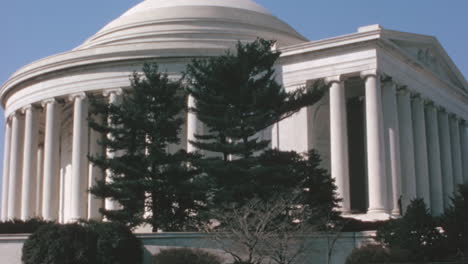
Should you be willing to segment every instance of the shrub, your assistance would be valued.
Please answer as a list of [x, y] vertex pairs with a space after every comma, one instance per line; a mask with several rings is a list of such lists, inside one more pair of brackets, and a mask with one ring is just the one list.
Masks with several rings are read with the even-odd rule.
[[54, 264], [95, 264], [96, 248], [96, 235], [88, 229], [80, 225], [76, 224], [59, 225], [57, 224], [48, 224], [41, 227], [28, 238], [23, 247], [22, 256], [22, 260], [24, 264], [37, 264], [41, 263]]
[[447, 241], [448, 247], [452, 250], [451, 254], [455, 256], [461, 256], [468, 257], [468, 184], [463, 184], [465, 185], [460, 185], [452, 200], [452, 204], [450, 208], [447, 209], [445, 213], [441, 218], [441, 225], [444, 230], [447, 237]]
[[197, 249], [181, 248], [171, 249], [163, 250], [158, 254], [154, 256], [154, 264], [214, 264], [221, 264], [222, 262], [220, 258], [215, 255], [202, 250]]
[[368, 245], [363, 247], [359, 248], [353, 250], [346, 260], [345, 264], [355, 264], [378, 263], [405, 262], [410, 259], [410, 253], [409, 251], [396, 248], [394, 249], [384, 248], [380, 245]]
[[390, 221], [377, 231], [377, 241], [381, 242], [385, 247], [394, 248], [403, 248], [411, 252], [411, 261], [420, 261], [439, 260], [444, 259], [447, 253], [443, 246], [444, 240], [442, 234], [438, 231], [435, 219], [431, 215], [422, 199], [417, 199], [412, 201], [408, 207], [404, 216], [400, 219]]
[[91, 232], [95, 233], [97, 237], [96, 250], [96, 263], [101, 264], [138, 264], [142, 263], [143, 257], [143, 250], [141, 241], [135, 236], [127, 226], [113, 222], [100, 222], [93, 221], [84, 223], [85, 227], [89, 228]]
[[25, 221], [17, 219], [9, 220], [4, 222], [0, 222], [0, 234], [29, 234], [33, 233], [40, 227], [46, 224], [49, 224], [54, 222], [49, 222], [44, 220], [40, 218], [33, 218]]

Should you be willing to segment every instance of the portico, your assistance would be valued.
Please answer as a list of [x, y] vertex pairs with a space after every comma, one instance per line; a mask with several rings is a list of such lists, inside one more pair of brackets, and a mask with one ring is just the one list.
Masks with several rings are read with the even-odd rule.
[[[440, 215], [449, 204], [449, 198], [460, 184], [464, 182], [468, 173], [463, 167], [462, 159], [467, 151], [462, 144], [466, 139], [467, 99], [467, 88], [457, 81], [455, 73], [433, 71], [438, 66], [429, 63], [449, 63], [441, 54], [431, 53], [436, 49], [423, 49], [413, 58], [405, 49], [417, 49], [417, 42], [415, 47], [399, 46], [394, 43], [403, 43], [398, 38], [406, 37], [412, 41], [411, 34], [394, 36], [392, 32], [375, 25], [361, 28], [355, 37], [334, 38], [335, 43], [319, 42], [283, 49], [282, 62], [283, 79], [286, 87], [291, 90], [315, 79], [325, 78], [329, 84], [328, 98], [322, 99], [322, 105], [314, 106], [307, 112], [302, 112], [279, 125], [281, 134], [300, 127], [309, 138], [284, 138], [276, 146], [282, 149], [294, 149], [297, 140], [307, 140], [325, 157], [331, 157], [322, 164], [328, 165], [337, 185], [340, 196], [343, 200], [342, 211], [346, 214], [366, 214], [363, 219], [380, 219], [399, 215], [414, 198], [422, 198], [435, 215]], [[364, 142], [358, 147], [365, 149], [364, 157], [359, 163], [365, 173], [365, 182], [358, 179], [363, 176], [350, 169], [349, 159], [358, 160], [353, 155], [360, 152], [355, 143], [348, 140], [354, 138], [356, 126], [364, 126]], [[330, 123], [328, 140], [330, 148], [317, 144], [317, 123], [325, 124], [327, 119]], [[354, 99], [361, 98], [362, 124], [356, 123], [350, 108]], [[362, 210], [362, 202], [354, 202], [365, 191], [365, 210]], [[318, 115], [324, 106], [329, 108], [326, 115]], [[420, 64], [419, 69], [409, 63], [408, 59]], [[301, 60], [313, 53], [315, 59]], [[407, 56], [404, 61], [392, 52], [399, 52], [399, 56]], [[418, 36], [416, 41], [432, 41]], [[309, 124], [299, 124], [303, 119], [309, 120]], [[320, 56], [320, 50], [327, 53], [327, 57]], [[454, 92], [459, 96], [449, 96]]]

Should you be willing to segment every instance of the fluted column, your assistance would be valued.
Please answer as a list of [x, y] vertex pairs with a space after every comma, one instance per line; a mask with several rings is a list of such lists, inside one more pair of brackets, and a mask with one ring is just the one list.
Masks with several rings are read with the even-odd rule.
[[464, 182], [468, 184], [468, 122], [463, 120], [460, 124], [460, 134], [461, 146], [462, 160], [463, 170]]
[[450, 131], [449, 127], [448, 114], [445, 109], [441, 108], [438, 113], [439, 129], [440, 142], [441, 158], [441, 163], [443, 183], [444, 197], [444, 207], [447, 208], [449, 207], [451, 203], [450, 198], [453, 194], [454, 190], [454, 185], [453, 172], [452, 159], [451, 146]]
[[401, 176], [402, 174], [402, 203], [403, 209], [406, 209], [411, 200], [415, 199], [417, 194], [416, 187], [415, 161], [414, 148], [413, 126], [410, 95], [409, 91], [404, 86], [398, 90], [398, 106], [400, 134], [401, 161], [402, 169]]
[[351, 208], [350, 202], [349, 179], [348, 135], [347, 123], [346, 100], [344, 83], [340, 76], [327, 79], [327, 81], [330, 85], [329, 93], [330, 97], [330, 137], [334, 140], [331, 140], [331, 174], [334, 179], [337, 186], [338, 194], [342, 200], [341, 205], [341, 210], [344, 212], [350, 212]]
[[[104, 201], [101, 199], [96, 197], [90, 193], [88, 195], [88, 219], [98, 220], [102, 219], [102, 215], [98, 210], [104, 207]], [[89, 155], [93, 157], [98, 157], [103, 155], [104, 151], [103, 146], [99, 144], [103, 137], [102, 133], [97, 132], [93, 129], [90, 129], [90, 136]], [[103, 180], [104, 174], [102, 169], [89, 162], [88, 184], [88, 188], [92, 188], [99, 181]], [[99, 122], [102, 120], [102, 116], [97, 116], [94, 120]]]
[[412, 105], [412, 111], [414, 134], [413, 132], [414, 140], [415, 161], [416, 183], [417, 196], [425, 201], [425, 202], [429, 209], [431, 204], [430, 193], [430, 181], [429, 177], [428, 154], [426, 132], [425, 121], [424, 102], [420, 95], [413, 96]]
[[362, 72], [361, 77], [365, 80], [366, 110], [366, 123], [368, 170], [369, 206], [368, 213], [386, 213], [387, 196], [386, 185], [387, 181], [385, 163], [385, 147], [384, 134], [383, 115], [381, 89], [375, 72]]
[[44, 147], [43, 143], [42, 143], [38, 145], [37, 155], [37, 159], [36, 174], [37, 178], [36, 183], [37, 181], [36, 190], [36, 209], [37, 215], [38, 217], [42, 217], [42, 207], [43, 187], [43, 172], [44, 152]]
[[459, 120], [455, 115], [451, 115], [449, 120], [450, 126], [450, 134], [452, 155], [452, 159], [453, 175], [455, 186], [456, 187], [464, 182], [462, 168], [462, 161], [461, 146], [460, 135]]
[[58, 103], [55, 99], [51, 99], [45, 101], [42, 103], [46, 113], [45, 120], [44, 154], [44, 161], [43, 165], [44, 169], [43, 176], [43, 187], [42, 210], [42, 217], [46, 220], [58, 220], [59, 200], [59, 159], [60, 155], [59, 150], [60, 142], [59, 144], [60, 128], [60, 107]]
[[443, 214], [444, 210], [443, 201], [443, 188], [440, 151], [440, 140], [438, 126], [438, 117], [437, 110], [435, 106], [432, 102], [427, 102], [425, 110], [426, 122], [426, 128], [428, 156], [428, 161], [430, 184], [431, 196], [430, 194], [431, 202], [431, 210], [432, 214], [437, 216]]
[[84, 93], [70, 95], [69, 101], [73, 102], [73, 129], [72, 152], [72, 165], [71, 188], [71, 204], [70, 217], [72, 221], [87, 218], [87, 207], [88, 165], [87, 155], [88, 153], [88, 125], [87, 120], [88, 112], [86, 96]]
[[[195, 141], [195, 137], [197, 124], [197, 119], [195, 113], [191, 113], [189, 110], [187, 117], [187, 138], [188, 142], [187, 143], [187, 152], [192, 152], [196, 151], [196, 148], [189, 142], [191, 141]], [[190, 109], [195, 107], [195, 100], [191, 94], [188, 98], [188, 108]]]
[[37, 158], [38, 136], [38, 115], [35, 106], [30, 105], [22, 109], [25, 116], [24, 147], [23, 156], [23, 169], [22, 173], [23, 178], [22, 182], [21, 219], [24, 220], [37, 216], [35, 203], [37, 187]]
[[11, 116], [12, 122], [12, 127], [10, 157], [10, 163], [9, 167], [10, 171], [9, 176], [8, 207], [8, 218], [11, 219], [15, 218], [19, 218], [21, 214], [21, 203], [22, 183], [23, 145], [24, 119], [20, 114], [21, 113], [16, 112]]
[[2, 205], [1, 216], [1, 221], [6, 221], [8, 218], [8, 202], [9, 180], [9, 169], [10, 157], [11, 135], [11, 123], [8, 117], [5, 120], [4, 149], [4, 153], [2, 184], [2, 202], [1, 207]]
[[[122, 102], [122, 98], [123, 90], [121, 89], [109, 89], [111, 90], [106, 90], [103, 92], [103, 96], [108, 97], [108, 102], [111, 104], [116, 105], [120, 105]], [[118, 202], [110, 198], [106, 198], [105, 201], [105, 205], [104, 205], [106, 210], [116, 210], [120, 209], [120, 206]], [[110, 159], [115, 157], [115, 156], [119, 154], [108, 150], [106, 150], [106, 156]], [[105, 175], [106, 173], [106, 182], [111, 182], [111, 179], [112, 173], [110, 170], [106, 170]], [[107, 135], [107, 137], [111, 137], [111, 135]]]
[[389, 191], [388, 196], [389, 201], [388, 208], [392, 210], [392, 215], [400, 215], [399, 201], [401, 194], [401, 165], [400, 152], [399, 129], [398, 112], [396, 96], [396, 84], [392, 82], [386, 82], [386, 85], [383, 84], [382, 91], [384, 110], [384, 119], [386, 148], [387, 148], [386, 154], [387, 168], [386, 166], [388, 187], [387, 190]]

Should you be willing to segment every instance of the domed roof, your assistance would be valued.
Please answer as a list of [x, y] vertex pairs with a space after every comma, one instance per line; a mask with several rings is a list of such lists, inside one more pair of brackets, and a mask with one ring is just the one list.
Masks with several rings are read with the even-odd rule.
[[250, 0], [145, 0], [126, 12], [118, 18], [107, 25], [75, 50], [84, 49], [94, 47], [126, 44], [157, 43], [165, 42], [169, 45], [175, 45], [179, 42], [223, 42], [236, 40], [247, 41], [260, 37], [267, 39], [277, 40], [279, 46], [298, 44], [308, 40], [288, 25], [274, 16], [264, 8]]

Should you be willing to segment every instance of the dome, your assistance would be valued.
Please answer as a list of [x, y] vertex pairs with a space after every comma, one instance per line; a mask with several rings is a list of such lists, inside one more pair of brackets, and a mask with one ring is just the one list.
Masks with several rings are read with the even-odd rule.
[[193, 45], [208, 43], [222, 43], [236, 41], [250, 41], [258, 37], [268, 39], [277, 40], [279, 46], [298, 44], [308, 40], [288, 25], [274, 16], [264, 8], [250, 0], [145, 0], [126, 12], [118, 18], [111, 22], [77, 48], [77, 50], [103, 46], [150, 43], [160, 44], [164, 43], [174, 48], [180, 47], [187, 48], [187, 42]]

